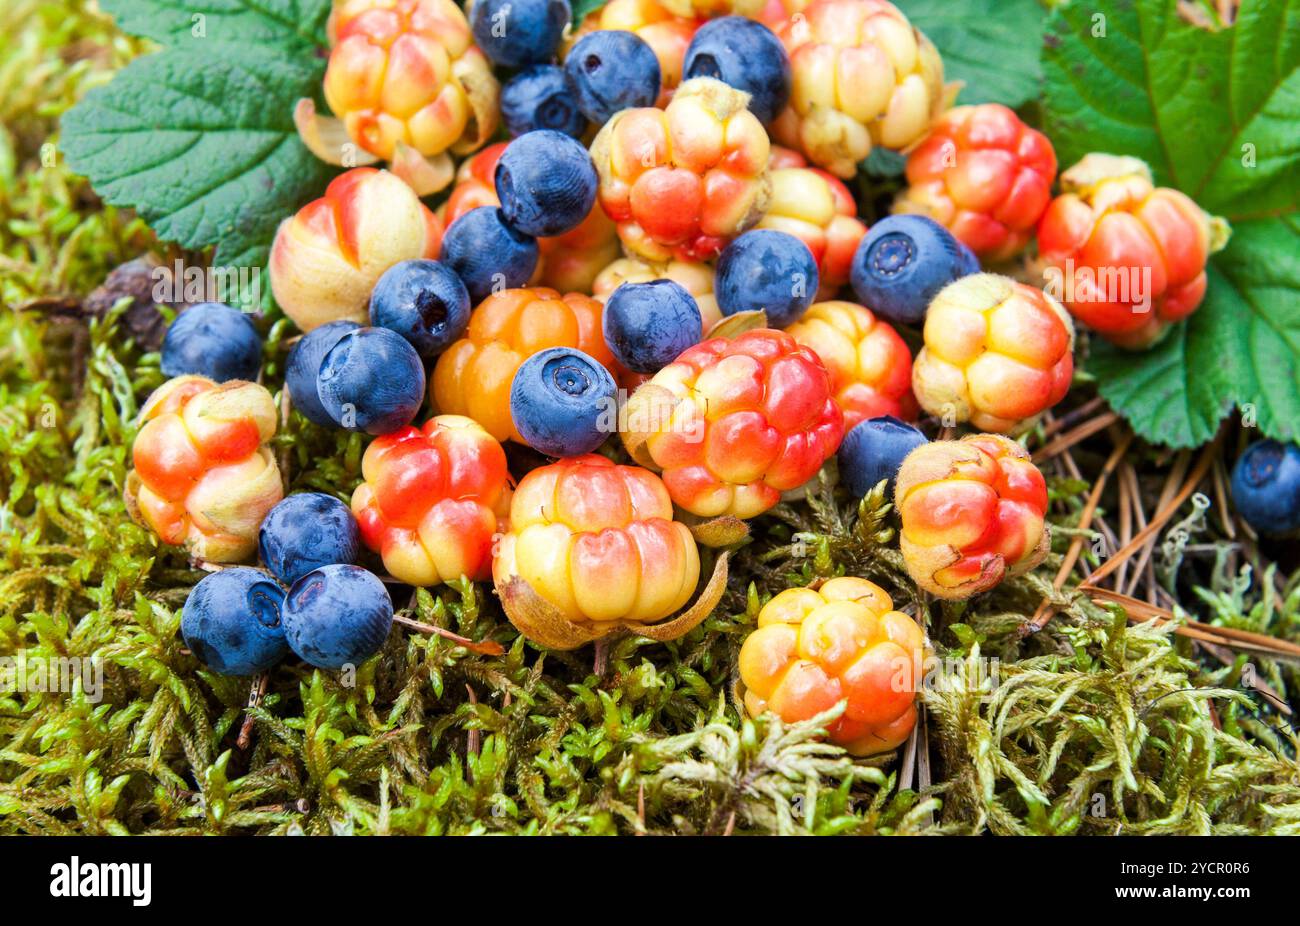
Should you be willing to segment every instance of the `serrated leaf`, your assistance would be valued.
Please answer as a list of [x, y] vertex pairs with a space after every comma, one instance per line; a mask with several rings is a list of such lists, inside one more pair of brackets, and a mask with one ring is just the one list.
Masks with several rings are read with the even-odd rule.
[[[1229, 372], [1221, 362], [1225, 305], [1218, 292], [1224, 280], [1211, 269], [1210, 296], [1189, 322], [1175, 325], [1158, 345], [1147, 352], [1130, 352], [1113, 347], [1097, 337], [1092, 338], [1093, 352], [1087, 368], [1099, 378], [1099, 391], [1117, 412], [1124, 416], [1138, 433], [1152, 442], [1178, 448], [1201, 445], [1212, 438], [1221, 420], [1232, 409], [1234, 392]], [[1209, 367], [1197, 366], [1197, 358], [1212, 357]]]
[[294, 101], [319, 89], [324, 62], [288, 49], [278, 55], [262, 45], [229, 45], [208, 41], [202, 54], [170, 49], [132, 61], [109, 85], [92, 90], [63, 119], [62, 148], [71, 168], [88, 176], [98, 193], [111, 204], [135, 208], [162, 238], [196, 250], [217, 243], [216, 265], [261, 266], [278, 223], [325, 186], [331, 171], [300, 142], [291, 117]]
[[1194, 27], [1177, 16], [1175, 0], [1098, 0], [1059, 7], [1049, 20], [1044, 62], [1047, 130], [1065, 167], [1092, 150], [1139, 156], [1153, 166], [1158, 182], [1184, 190], [1208, 210], [1232, 219], [1286, 211], [1300, 203], [1300, 43], [1300, 5], [1269, 0], [1244, 0], [1233, 27], [1214, 32]]
[[1059, 7], [1050, 20], [1044, 54], [1046, 126], [1064, 166], [1093, 150], [1141, 157], [1151, 165], [1159, 183], [1182, 189], [1208, 210], [1234, 219], [1235, 233], [1228, 249], [1211, 259], [1205, 304], [1150, 352], [1132, 354], [1117, 350], [1097, 340], [1089, 369], [1098, 376], [1100, 392], [1148, 439], [1180, 448], [1208, 441], [1234, 405], [1252, 411], [1265, 434], [1294, 439], [1300, 414], [1300, 325], [1295, 301], [1300, 284], [1296, 220], [1286, 215], [1300, 203], [1300, 82], [1300, 5], [1243, 0], [1234, 26], [1216, 32], [1196, 27], [1178, 17], [1175, 0], [1101, 0]]
[[895, 0], [896, 4], [937, 47], [944, 62], [945, 80], [961, 80], [966, 84], [959, 97], [959, 103], [998, 102], [1015, 108], [1039, 95], [1041, 71], [1039, 51], [1047, 14], [1039, 0], [963, 0], [959, 4], [948, 0]]
[[1227, 248], [1211, 260], [1206, 301], [1189, 320], [1176, 326], [1165, 340], [1146, 353], [1125, 352], [1096, 341], [1089, 367], [1099, 377], [1101, 394], [1146, 438], [1175, 447], [1197, 446], [1209, 440], [1234, 404], [1252, 414], [1263, 434], [1290, 442], [1300, 437], [1300, 218], [1292, 215], [1239, 223]]
[[196, 44], [210, 41], [247, 44], [262, 44], [282, 48], [295, 45], [308, 49], [326, 44], [325, 23], [331, 8], [330, 0], [190, 0], [181, 5], [171, 0], [101, 0], [101, 6], [112, 15], [119, 29], [130, 34], [150, 38], [169, 46], [194, 48]]

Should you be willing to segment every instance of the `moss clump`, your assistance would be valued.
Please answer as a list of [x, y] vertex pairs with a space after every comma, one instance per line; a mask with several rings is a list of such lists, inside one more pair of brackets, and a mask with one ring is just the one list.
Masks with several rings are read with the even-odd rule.
[[[753, 540], [733, 559], [734, 578], [719, 611], [687, 637], [667, 645], [626, 637], [611, 643], [604, 673], [595, 675], [591, 651], [543, 654], [506, 623], [489, 588], [465, 583], [399, 600], [412, 618], [505, 646], [501, 657], [478, 656], [445, 640], [395, 630], [382, 652], [351, 678], [321, 673], [291, 661], [275, 671], [260, 705], [245, 712], [250, 680], [215, 677], [186, 652], [177, 632], [180, 605], [202, 573], [128, 521], [120, 499], [138, 404], [161, 380], [156, 358], [132, 343], [123, 305], [88, 319], [80, 297], [151, 243], [140, 221], [99, 204], [83, 183], [41, 156], [59, 112], [134, 51], [89, 4], [21, 3], [0, 57], [6, 131], [0, 138], [0, 282], [9, 310], [0, 324], [0, 655], [30, 661], [82, 659], [103, 668], [99, 690], [0, 692], [0, 833], [727, 833], [1191, 833], [1294, 832], [1300, 823], [1297, 741], [1273, 706], [1242, 689], [1243, 658], [1217, 663], [1165, 629], [1129, 625], [1118, 612], [1052, 589], [1048, 580], [1079, 513], [1087, 480], [1059, 478], [1051, 483], [1061, 538], [1048, 565], [970, 604], [930, 604], [906, 579], [892, 541], [893, 517], [881, 492], [851, 506], [829, 473], [822, 486], [755, 523]], [[923, 747], [893, 761], [856, 762], [817, 740], [818, 721], [791, 726], [743, 719], [732, 696], [736, 652], [765, 598], [784, 586], [848, 572], [874, 577], [926, 622], [944, 668], [927, 694]], [[1260, 569], [1240, 572], [1226, 553], [1204, 569], [1186, 544], [1162, 559], [1169, 589], [1221, 624], [1295, 637], [1300, 583]], [[295, 488], [349, 493], [360, 477], [361, 438], [331, 434], [295, 417], [276, 440]], [[267, 385], [278, 390], [287, 324], [268, 321]], [[1284, 702], [1297, 683], [1290, 666], [1260, 660], [1257, 671]], [[1023, 640], [1017, 631], [1046, 595], [1059, 611], [1045, 631]], [[1201, 522], [1199, 546], [1230, 549]], [[254, 721], [245, 747], [239, 737], [246, 715]], [[1153, 455], [1146, 463], [1157, 474], [1169, 464]]]

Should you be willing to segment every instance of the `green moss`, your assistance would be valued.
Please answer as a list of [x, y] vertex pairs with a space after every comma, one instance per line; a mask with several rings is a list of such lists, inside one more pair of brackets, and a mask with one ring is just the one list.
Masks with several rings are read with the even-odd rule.
[[[8, 171], [0, 188], [0, 281], [8, 309], [0, 321], [0, 655], [93, 659], [103, 666], [103, 691], [0, 693], [0, 833], [618, 833], [1295, 832], [1300, 821], [1296, 740], [1271, 708], [1239, 691], [1242, 663], [1207, 665], [1171, 634], [1067, 595], [1053, 596], [1060, 611], [1044, 633], [1022, 640], [1016, 631], [1046, 593], [1068, 530], [1049, 564], [970, 605], [932, 604], [914, 593], [892, 542], [895, 522], [880, 492], [855, 509], [827, 482], [757, 522], [719, 611], [684, 639], [665, 645], [628, 637], [611, 643], [606, 674], [596, 677], [590, 651], [539, 653], [506, 623], [488, 586], [467, 584], [417, 594], [409, 606], [419, 620], [505, 645], [502, 657], [477, 656], [445, 641], [395, 630], [382, 652], [349, 680], [290, 663], [273, 672], [245, 749], [238, 746], [249, 680], [215, 677], [186, 652], [177, 632], [180, 604], [201, 574], [128, 520], [120, 498], [139, 401], [161, 381], [156, 359], [131, 345], [119, 312], [86, 324], [72, 299], [96, 286], [111, 268], [149, 246], [148, 232], [131, 216], [101, 207], [82, 183], [39, 157], [59, 111], [133, 51], [88, 4], [26, 3], [0, 49]], [[817, 721], [791, 726], [743, 719], [732, 697], [736, 653], [764, 598], [787, 585], [848, 572], [877, 579], [923, 620], [948, 671], [925, 696], [930, 762], [854, 761], [816, 739]], [[1296, 637], [1300, 581], [1244, 580], [1226, 556], [1188, 606], [1223, 624]], [[276, 440], [295, 486], [347, 495], [358, 480], [361, 439], [326, 432], [296, 416]], [[1075, 523], [1086, 481], [1053, 482], [1062, 527]], [[1262, 661], [1265, 680], [1285, 697], [1295, 686], [1291, 668]], [[283, 322], [269, 332], [268, 386], [278, 389]]]

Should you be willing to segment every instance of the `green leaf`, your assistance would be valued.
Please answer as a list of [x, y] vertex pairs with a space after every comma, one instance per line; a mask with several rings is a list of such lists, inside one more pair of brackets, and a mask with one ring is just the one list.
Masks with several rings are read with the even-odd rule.
[[1185, 322], [1175, 326], [1166, 339], [1145, 354], [1122, 351], [1095, 339], [1089, 368], [1099, 377], [1101, 394], [1147, 439], [1174, 447], [1194, 447], [1212, 438], [1222, 418], [1236, 405], [1269, 436], [1289, 442], [1300, 438], [1300, 218], [1293, 215], [1238, 223], [1228, 247], [1211, 261], [1206, 302]]
[[326, 45], [325, 24], [331, 8], [330, 0], [190, 0], [181, 5], [172, 0], [102, 0], [101, 6], [113, 16], [118, 27], [129, 34], [150, 38], [169, 46], [193, 49], [199, 44], [211, 41], [222, 43], [259, 44], [283, 48], [296, 45], [305, 49]]
[[575, 28], [579, 26], [585, 17], [603, 7], [609, 0], [573, 0], [572, 5], [573, 24]]
[[217, 244], [214, 263], [220, 266], [262, 266], [277, 224], [323, 188], [332, 170], [313, 156], [299, 140], [291, 117], [295, 101], [319, 89], [324, 62], [288, 49], [278, 56], [262, 45], [226, 44], [207, 40], [201, 52], [171, 49], [132, 61], [109, 85], [92, 90], [63, 120], [62, 147], [71, 168], [88, 176], [98, 193], [111, 204], [134, 207], [162, 238], [192, 249]]
[[1178, 17], [1175, 0], [1097, 0], [1058, 7], [1049, 21], [1044, 55], [1046, 127], [1064, 167], [1093, 150], [1137, 156], [1151, 164], [1159, 183], [1184, 190], [1206, 210], [1232, 218], [1235, 230], [1228, 248], [1211, 259], [1205, 303], [1150, 352], [1125, 353], [1095, 339], [1089, 369], [1097, 376], [1101, 393], [1145, 438], [1179, 448], [1209, 441], [1224, 416], [1239, 406], [1270, 436], [1293, 440], [1300, 417], [1300, 267], [1296, 218], [1288, 215], [1300, 202], [1300, 41], [1300, 4], [1243, 0], [1234, 26], [1210, 32]]
[[1153, 166], [1158, 182], [1184, 190], [1206, 209], [1233, 219], [1285, 211], [1300, 203], [1300, 59], [1300, 5], [1269, 0], [1243, 0], [1235, 26], [1215, 32], [1194, 27], [1177, 16], [1175, 0], [1098, 0], [1059, 7], [1050, 19], [1044, 58], [1047, 130], [1065, 167], [1092, 150], [1139, 156]]
[[937, 47], [943, 59], [945, 80], [960, 80], [966, 83], [958, 99], [962, 103], [998, 102], [1013, 107], [1018, 107], [1039, 95], [1041, 76], [1039, 52], [1046, 14], [1039, 0], [963, 0], [959, 4], [948, 0], [896, 0], [896, 4]]

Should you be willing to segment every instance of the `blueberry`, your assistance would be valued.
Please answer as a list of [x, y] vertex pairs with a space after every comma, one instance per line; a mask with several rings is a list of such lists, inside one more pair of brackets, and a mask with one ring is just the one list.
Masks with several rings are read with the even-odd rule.
[[255, 382], [261, 365], [262, 343], [255, 326], [245, 314], [225, 304], [211, 302], [194, 305], [180, 314], [168, 329], [161, 345], [161, 370], [167, 377], [198, 373], [218, 382], [240, 379]]
[[284, 584], [290, 585], [303, 575], [321, 566], [356, 562], [360, 548], [359, 526], [349, 507], [335, 497], [322, 493], [302, 493], [289, 496], [274, 506], [263, 521], [259, 531], [258, 544], [260, 556], [266, 567]]
[[716, 269], [715, 292], [720, 309], [725, 316], [745, 311], [765, 310], [770, 327], [780, 328], [796, 322], [813, 301], [819, 286], [818, 268], [811, 252], [801, 240], [787, 233], [766, 229], [743, 233], [722, 251]]
[[578, 138], [585, 132], [587, 122], [577, 105], [573, 91], [561, 66], [549, 64], [532, 66], [514, 76], [501, 88], [500, 107], [505, 125], [512, 136], [520, 136], [538, 129], [551, 129]]
[[392, 601], [383, 583], [369, 571], [349, 563], [323, 566], [306, 574], [293, 584], [284, 600], [282, 611], [285, 637], [292, 651], [309, 664], [324, 669], [336, 670], [348, 666], [357, 666], [380, 650], [389, 634], [393, 619]]
[[684, 60], [683, 79], [702, 77], [714, 78], [751, 95], [748, 107], [765, 125], [771, 123], [785, 108], [791, 91], [792, 75], [789, 58], [781, 42], [769, 28], [756, 21], [738, 16], [726, 16], [706, 22], [695, 34], [689, 46]]
[[282, 620], [283, 591], [270, 575], [258, 569], [240, 566], [228, 568], [206, 576], [190, 591], [182, 610], [181, 632], [187, 646], [201, 662], [220, 674], [240, 676], [256, 674], [278, 663], [288, 650]]
[[862, 498], [882, 480], [887, 480], [891, 493], [895, 479], [904, 459], [914, 449], [929, 441], [918, 429], [891, 416], [882, 416], [862, 421], [845, 434], [837, 455], [838, 467], [841, 481], [855, 498]]
[[318, 396], [324, 409], [337, 425], [349, 431], [362, 431], [375, 435], [390, 433], [410, 423], [421, 405], [425, 389], [425, 372], [418, 353], [404, 338], [387, 328], [363, 327], [343, 335], [328, 351], [321, 362], [317, 383]]
[[529, 446], [542, 453], [555, 457], [575, 456], [593, 451], [617, 428], [617, 386], [606, 368], [587, 354], [572, 348], [549, 348], [529, 357], [518, 369], [513, 379], [510, 395], [511, 414], [516, 428]]
[[463, 335], [468, 325], [471, 307], [468, 292], [458, 275], [449, 267], [437, 261], [425, 259], [400, 261], [387, 270], [377, 282], [370, 298], [369, 313], [372, 325], [389, 329], [404, 337], [424, 359], [434, 357]]
[[1266, 536], [1284, 537], [1300, 533], [1300, 448], [1295, 444], [1283, 444], [1271, 438], [1253, 443], [1238, 459], [1233, 470], [1231, 484], [1233, 501], [1238, 512], [1255, 531]]
[[299, 339], [290, 350], [286, 363], [285, 380], [293, 406], [312, 422], [325, 427], [338, 427], [337, 422], [332, 419], [321, 403], [317, 390], [317, 384], [321, 363], [326, 353], [344, 335], [361, 327], [357, 323], [346, 320], [337, 320], [314, 329]]
[[974, 253], [934, 220], [920, 215], [895, 215], [884, 218], [874, 225], [858, 245], [851, 266], [851, 284], [860, 301], [876, 313], [895, 323], [918, 324], [923, 321], [930, 302], [940, 290], [957, 279], [980, 271], [980, 264]]
[[606, 344], [617, 359], [630, 370], [640, 373], [654, 373], [673, 361], [686, 349], [699, 342], [702, 336], [702, 317], [697, 302], [683, 286], [671, 280], [661, 279], [642, 283], [623, 283], [608, 297], [603, 315], [603, 333]]
[[512, 68], [548, 61], [553, 57], [572, 15], [569, 0], [475, 0], [469, 14], [471, 28], [476, 44], [496, 64]]
[[631, 32], [619, 30], [599, 30], [581, 37], [570, 51], [565, 61], [565, 69], [576, 96], [578, 107], [589, 120], [601, 126], [617, 112], [628, 108], [652, 106], [659, 95], [661, 75], [659, 63], [652, 49], [643, 39]]
[[444, 233], [441, 249], [440, 260], [456, 272], [466, 287], [472, 302], [476, 304], [498, 289], [520, 287], [527, 283], [536, 269], [539, 251], [535, 238], [510, 227], [505, 221], [500, 209], [492, 206], [482, 206], [469, 211], [453, 222]]
[[561, 132], [543, 129], [525, 134], [511, 142], [502, 154], [495, 169], [494, 182], [505, 221], [518, 232], [537, 237], [549, 237], [562, 234], [576, 227], [585, 219], [595, 203], [598, 179], [590, 154], [582, 143]]

